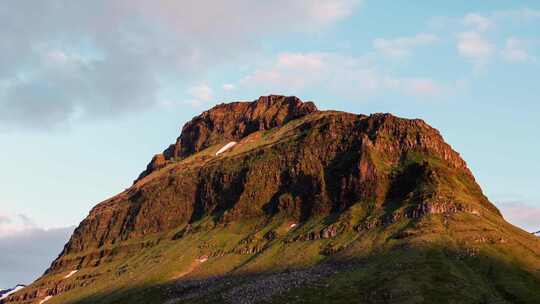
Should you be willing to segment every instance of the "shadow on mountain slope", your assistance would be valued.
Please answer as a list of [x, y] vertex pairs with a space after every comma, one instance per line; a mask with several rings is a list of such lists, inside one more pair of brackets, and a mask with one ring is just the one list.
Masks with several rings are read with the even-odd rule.
[[534, 274], [522, 270], [511, 261], [471, 251], [451, 251], [435, 248], [399, 248], [386, 253], [372, 254], [366, 257], [350, 259], [343, 257], [339, 259], [332, 259], [312, 267], [278, 272], [268, 272], [245, 274], [232, 274], [208, 278], [179, 280], [173, 283], [119, 290], [106, 294], [98, 294], [78, 301], [68, 302], [72, 304], [168, 303], [331, 303], [540, 303], [540, 285], [539, 270]]

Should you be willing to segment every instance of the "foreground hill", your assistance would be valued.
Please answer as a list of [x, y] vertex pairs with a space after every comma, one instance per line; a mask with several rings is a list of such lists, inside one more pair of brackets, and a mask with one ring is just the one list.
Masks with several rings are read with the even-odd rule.
[[361, 115], [332, 111], [318, 111], [313, 103], [305, 103], [294, 97], [267, 96], [252, 102], [239, 102], [219, 105], [201, 114], [185, 125], [176, 143], [154, 158], [132, 187], [95, 207], [75, 231], [64, 250], [42, 277], [25, 289], [7, 298], [6, 303], [253, 303], [261, 302], [282, 303], [540, 303], [540, 239], [509, 224], [483, 194], [466, 164], [435, 130], [421, 120], [401, 119], [388, 114]]

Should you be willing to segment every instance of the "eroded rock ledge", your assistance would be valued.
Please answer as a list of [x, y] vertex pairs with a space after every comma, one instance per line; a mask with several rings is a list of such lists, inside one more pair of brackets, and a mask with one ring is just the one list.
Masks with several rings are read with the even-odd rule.
[[167, 160], [178, 158], [184, 158], [200, 151], [214, 144], [224, 141], [237, 141], [256, 131], [267, 130], [282, 126], [290, 121], [317, 111], [317, 107], [311, 102], [302, 102], [299, 98], [292, 96], [271, 95], [262, 97], [252, 102], [243, 102], [223, 103], [212, 108], [195, 117], [183, 127], [182, 131], [175, 144], [170, 145], [163, 153], [155, 155], [144, 171], [137, 180], [164, 166]]

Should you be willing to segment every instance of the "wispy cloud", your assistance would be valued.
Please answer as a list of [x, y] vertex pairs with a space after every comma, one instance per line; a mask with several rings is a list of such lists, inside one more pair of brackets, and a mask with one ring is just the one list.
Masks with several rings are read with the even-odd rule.
[[490, 18], [480, 14], [476, 13], [470, 13], [464, 16], [463, 21], [462, 21], [464, 25], [474, 28], [476, 31], [483, 32], [489, 29], [494, 27], [494, 23]]
[[506, 40], [505, 47], [501, 50], [501, 54], [504, 59], [509, 62], [516, 62], [520, 63], [529, 62], [535, 62], [538, 60], [534, 56], [529, 53], [528, 46], [529, 43], [525, 40], [513, 37], [511, 37]]
[[36, 224], [27, 216], [23, 214], [6, 214], [0, 212], [0, 237], [10, 236], [16, 234], [24, 233], [27, 231], [37, 228]]
[[222, 85], [222, 89], [225, 91], [232, 91], [236, 89], [236, 86], [233, 84], [227, 83]]
[[479, 33], [472, 31], [470, 32], [463, 32], [458, 35], [457, 49], [459, 54], [470, 60], [478, 67], [479, 67], [487, 63], [495, 52], [495, 45]]
[[518, 226], [530, 232], [535, 232], [540, 230], [540, 207], [536, 205], [529, 203], [521, 201], [507, 201], [503, 202], [499, 202], [497, 205], [501, 211], [506, 220], [513, 224]]
[[290, 69], [301, 68], [307, 70], [315, 71], [320, 70], [325, 67], [325, 61], [328, 57], [328, 54], [320, 53], [283, 53], [278, 55], [276, 62], [276, 67], [287, 68], [292, 68]]
[[[213, 102], [215, 102], [214, 90], [206, 84], [199, 84], [186, 89], [186, 94], [187, 98], [181, 99], [162, 99], [159, 103], [162, 107], [171, 108], [179, 107], [189, 105], [196, 108], [209, 105]], [[226, 90], [225, 88], [222, 89]]]
[[462, 18], [462, 24], [466, 26], [467, 30], [459, 33], [457, 36], [457, 43], [456, 47], [459, 54], [474, 63], [476, 70], [487, 64], [496, 51], [496, 45], [487, 38], [485, 34], [486, 31], [493, 28], [495, 24], [491, 18], [477, 13], [469, 13]]
[[392, 91], [418, 97], [439, 97], [445, 93], [444, 86], [429, 78], [410, 76], [398, 76], [383, 72], [376, 64], [362, 56], [354, 57], [341, 55], [337, 53], [281, 53], [271, 61], [265, 63], [259, 68], [242, 79], [239, 84], [243, 86], [256, 87], [263, 87], [267, 90], [294, 93], [306, 88], [323, 87], [336, 95], [344, 97], [364, 96], [370, 96], [388, 91]]
[[319, 21], [319, 22], [328, 23], [334, 22], [335, 20], [339, 20], [349, 16], [352, 12], [355, 7], [363, 3], [363, 0], [344, 0], [330, 1], [326, 0], [320, 1], [305, 0], [297, 2], [307, 4], [311, 3], [312, 4], [307, 6], [309, 16]]
[[517, 9], [498, 10], [483, 12], [470, 12], [461, 18], [461, 23], [468, 27], [481, 32], [494, 29], [498, 27], [504, 28], [508, 22], [512, 22], [523, 23], [538, 20], [540, 20], [540, 10], [528, 8], [521, 8]]
[[187, 102], [195, 106], [200, 106], [207, 103], [211, 102], [213, 100], [214, 96], [213, 90], [209, 86], [205, 84], [202, 84], [189, 88], [188, 92], [191, 97], [193, 97]]
[[439, 96], [443, 93], [445, 89], [441, 85], [437, 83], [432, 79], [420, 78], [415, 79], [411, 79], [405, 81], [408, 82], [405, 84], [404, 89], [409, 92], [413, 95], [422, 96]]
[[521, 9], [500, 10], [491, 12], [491, 16], [499, 20], [506, 19], [511, 19], [518, 22], [527, 22], [536, 19], [540, 19], [540, 10], [533, 9], [529, 8], [519, 8]]
[[402, 37], [390, 39], [382, 38], [378, 38], [373, 41], [373, 47], [378, 51], [387, 56], [395, 58], [404, 58], [410, 56], [416, 47], [430, 45], [440, 40], [436, 35], [424, 33], [420, 33], [416, 35], [409, 37]]
[[529, 23], [540, 21], [540, 11], [528, 8], [501, 10], [468, 13], [460, 17], [436, 17], [431, 19], [430, 24], [431, 29], [437, 31], [439, 36], [455, 35], [455, 44], [457, 53], [465, 59], [473, 64], [476, 72], [485, 67], [490, 63], [519, 63], [536, 61], [535, 56], [532, 51], [530, 42], [539, 39], [536, 35], [526, 32], [516, 31], [516, 29], [532, 25]]

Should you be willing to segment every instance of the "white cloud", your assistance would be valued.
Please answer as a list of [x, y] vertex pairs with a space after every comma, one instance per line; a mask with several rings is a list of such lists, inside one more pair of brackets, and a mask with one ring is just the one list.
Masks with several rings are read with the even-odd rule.
[[369, 91], [376, 86], [372, 72], [368, 66], [364, 66], [358, 59], [339, 55], [332, 53], [283, 53], [277, 55], [272, 61], [263, 63], [260, 67], [240, 81], [240, 85], [257, 86], [263, 86], [274, 92], [293, 93], [306, 87], [306, 86], [323, 85], [327, 87], [338, 85], [342, 86], [346, 82], [358, 90]]
[[0, 128], [19, 127], [49, 128], [81, 119], [96, 119], [149, 108], [158, 103], [160, 94], [181, 82], [193, 81], [216, 66], [247, 60], [265, 39], [284, 33], [296, 35], [320, 30], [350, 15], [362, 1], [356, 0], [287, 0], [265, 1], [236, 0], [215, 2], [210, 0], [170, 1], [120, 0], [111, 2], [103, 0], [75, 2], [67, 0], [36, 1], [22, 0], [7, 0], [0, 3], [0, 18], [3, 22], [0, 32], [3, 41], [0, 45], [0, 108]]
[[404, 94], [417, 97], [427, 97], [429, 98], [442, 96], [446, 94], [448, 90], [444, 85], [438, 83], [434, 80], [430, 78], [408, 77], [402, 77], [398, 78], [394, 77], [384, 77], [382, 81], [381, 89], [391, 89]]
[[213, 98], [213, 90], [208, 86], [204, 84], [196, 86], [195, 86], [189, 89], [189, 92], [191, 96], [201, 101], [207, 102], [212, 100]]
[[[315, 5], [308, 5], [308, 14], [313, 18], [322, 22], [329, 23], [349, 16], [352, 12], [355, 6], [359, 5], [364, 1], [360, 0], [340, 0], [336, 1], [332, 0], [325, 0], [321, 1], [314, 1], [318, 3]], [[313, 0], [304, 0], [308, 3]]]
[[421, 46], [429, 45], [435, 43], [439, 40], [438, 37], [432, 34], [420, 33], [416, 35], [411, 37], [403, 37], [392, 39], [377, 38], [373, 42], [373, 47], [377, 50], [381, 52], [385, 55], [396, 58], [402, 58], [410, 56], [414, 48]]
[[481, 15], [477, 13], [468, 13], [463, 19], [463, 23], [467, 26], [472, 27], [477, 31], [483, 32], [493, 27], [494, 26], [494, 22], [489, 18], [485, 16]]
[[505, 46], [501, 53], [502, 57], [509, 62], [521, 62], [536, 61], [535, 57], [529, 54], [527, 47], [527, 42], [523, 40], [512, 37], [506, 40]]
[[434, 80], [426, 78], [421, 78], [417, 79], [411, 79], [405, 88], [410, 94], [420, 96], [437, 96], [443, 93], [444, 89], [441, 85], [437, 84]]
[[478, 66], [485, 64], [491, 57], [495, 51], [495, 45], [493, 44], [480, 34], [477, 32], [471, 31], [460, 33], [458, 36], [457, 49], [460, 55], [474, 62]]
[[507, 10], [501, 10], [493, 12], [492, 15], [494, 18], [501, 19], [508, 19], [506, 18], [512, 19], [519, 22], [529, 21], [535, 19], [539, 19], [540, 17], [540, 10], [538, 10], [527, 8], [521, 8], [523, 9]]
[[324, 61], [327, 54], [317, 53], [306, 53], [308, 54], [300, 53], [283, 53], [278, 55], [277, 62], [277, 66], [285, 68], [290, 68], [294, 69], [296, 68], [300, 68], [313, 71], [320, 70], [324, 67]]
[[242, 79], [240, 85], [249, 87], [262, 88], [270, 92], [285, 94], [297, 94], [302, 90], [316, 87], [330, 92], [334, 95], [350, 98], [364, 98], [371, 95], [384, 93], [389, 90], [396, 92], [419, 97], [438, 97], [446, 92], [444, 86], [429, 78], [409, 77], [401, 77], [381, 72], [374, 63], [362, 57], [353, 57], [345, 56], [334, 53], [281, 53], [272, 62], [266, 62], [253, 72]]
[[[456, 39], [456, 48], [459, 54], [473, 63], [476, 69], [483, 67], [498, 55], [503, 59], [509, 62], [519, 62], [536, 61], [535, 57], [530, 54], [529, 48], [534, 38], [529, 37], [525, 39], [516, 39], [511, 32], [517, 33], [521, 27], [525, 29], [526, 23], [540, 20], [540, 10], [536, 10], [527, 8], [521, 9], [480, 12], [472, 12], [458, 18], [448, 17], [436, 17], [431, 19], [430, 27], [438, 31], [449, 33], [447, 29], [455, 29]], [[521, 35], [530, 35], [527, 30], [519, 33]]]
[[202, 84], [189, 88], [188, 93], [190, 95], [191, 99], [187, 100], [187, 103], [190, 104], [195, 107], [199, 107], [212, 101], [213, 101], [214, 97], [212, 88], [205, 84]]
[[223, 84], [222, 89], [226, 91], [231, 91], [235, 90], [236, 86], [233, 84]]
[[10, 236], [11, 235], [21, 233], [37, 228], [34, 222], [24, 214], [19, 214], [13, 215], [0, 213], [0, 237]]
[[[461, 19], [461, 23], [466, 26], [471, 30], [482, 32], [495, 28], [498, 23], [504, 24], [510, 21], [521, 23], [532, 21], [536, 19], [540, 19], [540, 10], [525, 8], [521, 9], [498, 10], [482, 13], [473, 12], [467, 14]], [[437, 20], [446, 20], [445, 23], [448, 23], [449, 18], [442, 17]]]

